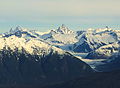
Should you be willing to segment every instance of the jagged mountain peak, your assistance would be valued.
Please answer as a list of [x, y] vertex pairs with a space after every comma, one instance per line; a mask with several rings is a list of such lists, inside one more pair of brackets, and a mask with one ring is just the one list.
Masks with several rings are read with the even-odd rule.
[[34, 38], [31, 36], [38, 36], [34, 33], [36, 32], [29, 31], [25, 31], [18, 27], [14, 30], [11, 29], [11, 32], [8, 32], [5, 37], [0, 37], [0, 59], [1, 57], [0, 64], [1, 67], [0, 72], [1, 81], [0, 84], [2, 85], [7, 84], [8, 86], [10, 85], [14, 85], [29, 84], [41, 85], [48, 84], [48, 81], [50, 84], [54, 83], [58, 83], [69, 80], [76, 78], [80, 76], [85, 76], [89, 73], [93, 73], [93, 69], [91, 69], [91, 67], [79, 59], [73, 56], [69, 53], [63, 50], [52, 45], [39, 37]]
[[0, 40], [1, 44], [0, 45], [0, 51], [7, 47], [8, 47], [13, 51], [15, 51], [17, 49], [20, 51], [22, 51], [22, 47], [23, 48], [30, 54], [34, 54], [35, 52], [39, 55], [46, 53], [47, 54], [51, 52], [59, 52], [59, 54], [64, 52], [64, 51], [51, 45], [47, 42], [44, 41], [37, 32], [37, 31], [30, 30], [23, 28], [19, 26], [18, 26], [14, 29], [11, 28], [9, 32], [5, 33], [2, 35], [1, 34]]
[[20, 32], [29, 31], [31, 31], [27, 29], [20, 26], [17, 26], [15, 29], [11, 28], [9, 32], [11, 33]]
[[22, 31], [24, 29], [22, 27], [18, 26], [14, 29], [17, 31]]
[[62, 27], [61, 25], [57, 30], [57, 32], [64, 34], [68, 34], [75, 33], [67, 27], [63, 24], [62, 23]]
[[27, 37], [26, 38], [30, 37], [35, 38], [40, 35], [36, 35], [38, 34], [33, 30], [31, 30], [18, 26], [14, 29], [12, 28], [11, 27], [10, 31], [3, 34], [2, 33], [3, 37], [9, 37], [15, 35], [17, 37], [25, 37], [23, 38]]

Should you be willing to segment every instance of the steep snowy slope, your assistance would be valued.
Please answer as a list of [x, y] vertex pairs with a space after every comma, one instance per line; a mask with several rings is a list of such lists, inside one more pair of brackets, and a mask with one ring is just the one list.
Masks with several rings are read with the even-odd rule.
[[73, 47], [73, 51], [78, 52], [89, 52], [97, 49], [102, 46], [113, 43], [117, 41], [118, 41], [118, 37], [117, 37], [116, 33], [115, 33], [110, 29], [90, 29], [78, 36], [79, 39], [79, 42], [75, 43]]
[[118, 40], [120, 40], [120, 30], [111, 30], [118, 36]]
[[[82, 76], [89, 75], [87, 74], [93, 73], [93, 71], [90, 66], [85, 63], [79, 59], [75, 57], [67, 52], [66, 52], [61, 49], [55, 47], [46, 42], [42, 39], [41, 39], [35, 34], [36, 32], [25, 30], [20, 30], [20, 27], [19, 30], [13, 30], [9, 33], [3, 34], [0, 38], [0, 85], [7, 86], [27, 85], [45, 85], [49, 83], [56, 83], [65, 81], [76, 78]], [[31, 36], [35, 36], [36, 37], [31, 37]]]
[[[11, 50], [15, 51], [13, 50], [16, 50], [16, 48], [20, 51], [21, 51], [23, 47], [29, 54], [34, 54], [35, 53], [39, 55], [41, 55], [43, 52], [49, 54], [47, 53], [51, 52], [53, 49], [55, 53], [55, 50], [59, 52], [60, 53], [64, 52], [64, 51], [58, 48], [54, 47], [53, 47], [50, 45], [46, 43], [39, 39], [33, 39], [35, 38], [28, 39], [21, 37], [22, 38], [17, 37], [14, 35], [7, 38], [5, 36], [4, 38], [0, 38], [0, 42], [1, 42], [0, 46], [0, 50], [5, 49], [3, 48], [8, 48], [8, 46]], [[33, 51], [37, 50], [36, 51], [36, 52]]]
[[89, 53], [86, 58], [93, 59], [106, 59], [119, 52], [120, 52], [120, 48], [119, 50], [120, 46], [120, 42], [116, 42], [116, 43], [106, 45], [101, 47], [96, 50]]
[[42, 35], [42, 37], [41, 38], [46, 40], [52, 43], [53, 44], [58, 45], [56, 44], [60, 45], [59, 44], [63, 45], [68, 44], [72, 44], [76, 42], [78, 40], [74, 37], [76, 37], [75, 33], [71, 30], [69, 29], [64, 25], [63, 25], [56, 30], [52, 30], [47, 34]]

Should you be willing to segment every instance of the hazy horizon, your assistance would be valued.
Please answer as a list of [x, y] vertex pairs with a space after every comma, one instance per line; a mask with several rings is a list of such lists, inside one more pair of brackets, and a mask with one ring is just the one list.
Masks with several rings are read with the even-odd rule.
[[5, 32], [9, 30], [10, 28], [14, 28], [19, 25], [25, 28], [33, 29], [41, 31], [46, 31], [50, 29], [54, 29], [58, 28], [61, 24], [64, 24], [73, 30], [81, 30], [91, 28], [103, 28], [106, 26], [108, 26], [112, 28], [119, 28], [120, 26], [120, 10], [119, 12], [120, 7], [119, 2], [120, 4], [120, 0], [113, 0], [115, 1], [109, 0], [99, 0], [101, 1], [95, 0], [22, 0], [18, 1], [14, 0], [0, 0], [0, 13], [1, 11], [0, 18], [0, 32]]
[[[2, 33], [10, 31], [11, 27], [14, 31], [15, 28], [19, 26], [23, 28], [25, 28], [29, 30], [34, 30], [42, 32], [46, 32], [50, 30], [55, 29], [55, 30], [59, 28], [57, 27], [59, 27], [63, 24], [58, 24], [54, 25], [50, 25], [44, 26], [45, 25], [32, 26], [28, 26], [22, 25], [24, 26], [18, 25], [17, 25], [6, 27], [0, 29], [0, 33]], [[94, 29], [105, 28], [106, 28], [107, 25], [108, 27], [116, 30], [120, 30], [120, 26], [119, 25], [115, 25], [111, 26], [110, 24], [110, 26], [108, 25], [102, 24], [104, 25], [100, 24], [102, 25], [80, 25], [82, 26], [78, 25], [76, 25], [70, 26], [69, 24], [65, 25], [67, 24], [64, 25], [69, 28], [71, 30], [75, 31], [86, 30], [90, 28]]]

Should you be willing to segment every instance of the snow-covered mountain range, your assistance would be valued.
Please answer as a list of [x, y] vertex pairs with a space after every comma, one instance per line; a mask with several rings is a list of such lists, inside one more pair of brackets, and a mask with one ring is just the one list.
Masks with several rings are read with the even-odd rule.
[[101, 47], [102, 46], [111, 44], [119, 41], [120, 39], [120, 31], [118, 30], [112, 30], [111, 28], [97, 29], [90, 29], [83, 31], [74, 31], [74, 32], [64, 25], [63, 25], [56, 30], [52, 30], [49, 32], [45, 34], [41, 35], [41, 38], [45, 40], [45, 41], [50, 43], [50, 44], [60, 48], [64, 50], [71, 51], [71, 52], [84, 53], [88, 53], [97, 49]]
[[[94, 72], [92, 68], [87, 64], [64, 50], [55, 46], [52, 42], [47, 42], [51, 40], [56, 41], [60, 41], [59, 38], [57, 39], [49, 37], [47, 36], [49, 35], [53, 36], [53, 35], [57, 36], [58, 34], [66, 36], [64, 35], [73, 34], [73, 32], [69, 31], [67, 32], [64, 28], [67, 28], [62, 25], [62, 27], [64, 30], [66, 32], [61, 33], [61, 31], [51, 31], [47, 33], [43, 33], [36, 31], [32, 30], [28, 30], [20, 27], [17, 27], [13, 30], [12, 28], [9, 32], [1, 34], [0, 37], [0, 80], [0, 85], [8, 85], [6, 86], [14, 85], [12, 86], [28, 84], [29, 85], [37, 85], [35, 84], [46, 85], [52, 83], [57, 83], [73, 79], [78, 77], [87, 75]], [[48, 39], [43, 39], [46, 37]], [[61, 43], [64, 44], [64, 41]], [[65, 43], [69, 43], [67, 42], [65, 41]]]
[[110, 57], [115, 54], [120, 52], [120, 43], [118, 42], [116, 42], [114, 43], [102, 46], [99, 48], [89, 53], [86, 58], [93, 59], [97, 59], [95, 58], [100, 59], [102, 59], [100, 58], [106, 59]]
[[[41, 44], [42, 47], [44, 45], [46, 48], [49, 45], [53, 47], [56, 48], [56, 47], [59, 48], [60, 51], [61, 49], [69, 52], [80, 53], [89, 53], [87, 57], [88, 58], [94, 58], [92, 59], [100, 58], [102, 54], [103, 57], [103, 58], [107, 58], [108, 55], [108, 58], [112, 54], [116, 52], [118, 52], [120, 36], [120, 30], [114, 30], [110, 28], [96, 29], [90, 29], [82, 31], [73, 31], [71, 30], [63, 24], [58, 29], [54, 30], [50, 30], [47, 32], [41, 32], [33, 30], [30, 30], [20, 27], [19, 26], [14, 29], [11, 29], [9, 32], [1, 34], [0, 37], [1, 42], [3, 42], [0, 47], [1, 49], [6, 45], [11, 46], [11, 48], [18, 46], [21, 47], [28, 47], [30, 49], [29, 47], [40, 46], [39, 43], [42, 42], [43, 44], [43, 45]], [[19, 38], [20, 40], [18, 44], [16, 44], [16, 42]], [[29, 45], [33, 45], [32, 46], [28, 46], [29, 43]], [[32, 52], [32, 50], [28, 50], [31, 52]], [[12, 45], [7, 45], [10, 44], [11, 44], [12, 42]], [[105, 54], [103, 56], [102, 52], [103, 53]], [[28, 45], [26, 46], [25, 46], [26, 44]], [[109, 49], [111, 48], [112, 50]], [[93, 56], [91, 55], [94, 54]], [[37, 39], [37, 43], [36, 41]], [[48, 45], [46, 45], [47, 43]], [[24, 46], [21, 46], [22, 45]]]
[[[110, 28], [98, 29], [92, 29], [76, 31], [73, 31], [64, 25], [63, 25], [58, 28], [59, 29], [50, 30], [47, 32], [38, 32], [40, 31], [26, 29], [19, 26], [14, 29], [10, 29], [8, 32], [0, 34], [0, 80], [1, 78], [0, 84], [4, 85], [7, 84], [8, 86], [12, 84], [15, 85], [33, 84], [35, 85], [40, 83], [41, 84], [45, 85], [48, 83], [58, 83], [76, 78], [100, 71], [106, 71], [119, 70], [120, 68], [119, 62], [120, 64], [119, 58], [120, 54], [119, 50], [120, 46], [120, 30], [114, 30]], [[82, 54], [83, 56], [85, 58], [82, 58]]]
[[91, 28], [87, 30], [73, 31], [67, 27], [63, 24], [61, 24], [63, 25], [57, 28], [59, 29], [50, 30], [47, 32], [41, 32], [39, 31], [26, 29], [19, 26], [14, 29], [10, 29], [10, 31], [2, 34], [0, 36], [0, 40], [1, 44], [0, 45], [0, 49], [3, 49], [5, 46], [6, 48], [8, 47], [12, 49], [14, 51], [16, 48], [17, 47], [20, 52], [24, 47], [25, 50], [31, 54], [35, 54], [36, 53], [38, 55], [43, 54], [43, 51], [45, 54], [49, 54], [51, 51], [61, 53], [67, 52], [78, 53], [88, 53], [88, 55], [84, 58], [93, 59], [104, 59], [108, 58], [117, 53], [119, 53], [119, 48], [120, 34], [120, 30], [114, 30], [111, 28], [93, 29], [91, 29]]

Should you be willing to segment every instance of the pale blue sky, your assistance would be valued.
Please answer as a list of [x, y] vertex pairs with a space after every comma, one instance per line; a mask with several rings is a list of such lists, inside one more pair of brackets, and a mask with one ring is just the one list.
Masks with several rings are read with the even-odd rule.
[[46, 31], [53, 28], [57, 28], [60, 25], [64, 23], [65, 24], [70, 28], [76, 30], [91, 28], [94, 28], [103, 27], [107, 25], [111, 27], [115, 27], [116, 28], [120, 27], [120, 0], [0, 0], [0, 32], [3, 32], [8, 30], [12, 27], [17, 27], [15, 26], [19, 25], [26, 28], [35, 29], [42, 31]]

